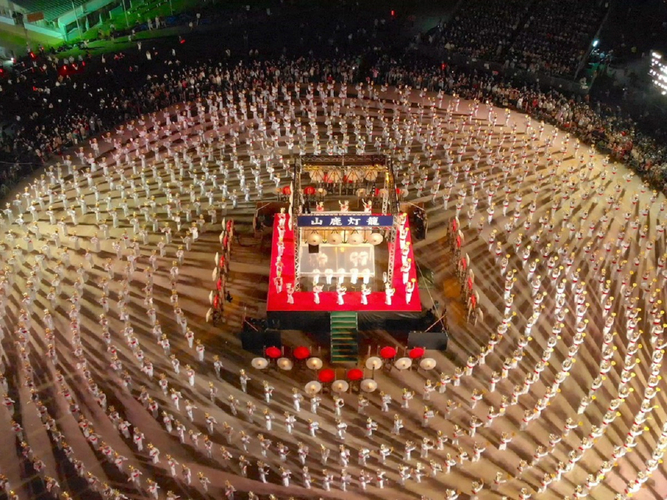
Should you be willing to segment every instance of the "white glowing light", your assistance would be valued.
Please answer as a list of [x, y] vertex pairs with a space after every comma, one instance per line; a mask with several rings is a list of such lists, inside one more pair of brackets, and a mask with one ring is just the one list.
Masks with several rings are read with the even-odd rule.
[[654, 85], [658, 87], [663, 95], [667, 95], [667, 64], [664, 62], [661, 54], [657, 52], [652, 52], [651, 57], [651, 67], [649, 74], [651, 77]]

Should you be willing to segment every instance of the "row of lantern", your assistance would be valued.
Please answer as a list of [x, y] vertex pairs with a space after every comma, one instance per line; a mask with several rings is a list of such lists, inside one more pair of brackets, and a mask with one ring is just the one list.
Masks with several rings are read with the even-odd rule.
[[224, 308], [224, 302], [226, 290], [226, 279], [229, 268], [229, 257], [231, 253], [231, 246], [234, 229], [234, 222], [230, 219], [223, 218], [221, 222], [222, 230], [219, 236], [221, 251], [217, 252], [214, 257], [214, 262], [215, 266], [211, 274], [211, 278], [215, 283], [215, 289], [210, 291], [209, 296], [209, 301], [210, 307], [206, 314], [206, 322], [214, 321], [216, 314], [221, 314]]
[[333, 245], [345, 244], [356, 245], [364, 243], [369, 243], [373, 245], [380, 245], [384, 240], [383, 235], [377, 230], [354, 230], [350, 231], [328, 230], [304, 230], [304, 239], [309, 245], [316, 246], [322, 243]]
[[[387, 346], [378, 350], [379, 356], [371, 356], [367, 358], [364, 364], [365, 369], [371, 371], [371, 377], [366, 377], [366, 371], [360, 368], [350, 368], [345, 373], [345, 378], [337, 378], [337, 371], [331, 368], [323, 368], [323, 362], [321, 358], [312, 356], [310, 349], [304, 346], [293, 348], [292, 355], [297, 361], [304, 362], [307, 368], [317, 372], [317, 380], [308, 382], [305, 386], [305, 392], [310, 395], [318, 394], [323, 388], [323, 384], [331, 384], [331, 391], [338, 393], [347, 392], [350, 388], [350, 383], [359, 383], [359, 387], [363, 392], [372, 393], [377, 389], [378, 385], [374, 378], [375, 371], [391, 364], [401, 371], [411, 368], [416, 362], [422, 370], [429, 371], [435, 368], [437, 362], [432, 358], [425, 358], [425, 349], [421, 347], [415, 347], [404, 353], [407, 355], [396, 359], [398, 352], [395, 347]], [[285, 356], [284, 350], [274, 346], [269, 346], [264, 351], [265, 357], [256, 357], [250, 362], [254, 369], [265, 370], [273, 361], [280, 370], [289, 371], [294, 367], [294, 362], [289, 358]]]
[[[274, 361], [276, 366], [281, 369], [287, 371], [291, 370], [294, 366], [294, 362], [288, 357], [284, 356], [284, 350], [274, 346], [269, 346], [264, 349], [264, 357], [257, 357], [252, 360], [251, 364], [254, 368], [262, 370], [267, 368]], [[311, 353], [310, 349], [304, 346], [300, 346], [293, 349], [292, 355], [296, 360], [301, 361], [307, 360], [306, 364], [310, 367], [309, 363], [317, 365], [314, 369], [320, 369], [323, 364], [320, 358], [315, 357], [311, 357]]]
[[310, 178], [313, 182], [338, 183], [340, 182], [351, 183], [362, 181], [366, 181], [373, 182], [377, 179], [379, 172], [377, 169], [355, 169], [331, 168], [326, 170], [317, 168], [309, 171]]
[[[413, 347], [409, 351], [404, 349], [403, 356], [398, 357], [398, 350], [392, 346], [386, 346], [378, 349], [377, 356], [371, 356], [367, 358], [365, 366], [369, 369], [375, 370], [384, 367], [392, 366], [401, 371], [409, 369], [413, 367], [417, 362], [420, 369], [427, 371], [434, 369], [437, 363], [433, 358], [424, 358], [426, 352], [423, 347]], [[369, 356], [370, 354], [370, 345], [369, 347]]]

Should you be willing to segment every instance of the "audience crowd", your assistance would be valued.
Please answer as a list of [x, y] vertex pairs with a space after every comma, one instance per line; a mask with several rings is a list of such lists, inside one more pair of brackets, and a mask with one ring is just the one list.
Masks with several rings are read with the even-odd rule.
[[509, 47], [515, 32], [520, 27], [522, 19], [527, 15], [529, 3], [524, 0], [496, 1], [479, 0], [475, 0], [466, 3], [465, 7], [456, 12], [452, 20], [447, 24], [440, 27], [439, 32], [430, 34], [429, 43], [442, 43], [447, 50], [474, 58], [493, 60], [499, 60]]
[[603, 19], [605, 11], [595, 0], [580, 1], [572, 0], [561, 2], [554, 0], [514, 0], [507, 2], [496, 0], [475, 0], [462, 7], [448, 24], [442, 26], [428, 36], [428, 43], [440, 45], [451, 52], [474, 58], [502, 63], [509, 67], [523, 69], [535, 73], [543, 73], [568, 78], [574, 78], [580, 63], [584, 60], [588, 48]]
[[603, 13], [593, 2], [574, 0], [542, 0], [536, 7], [517, 34], [505, 58], [506, 64], [535, 72], [541, 72], [569, 78], [574, 77], [601, 22]]

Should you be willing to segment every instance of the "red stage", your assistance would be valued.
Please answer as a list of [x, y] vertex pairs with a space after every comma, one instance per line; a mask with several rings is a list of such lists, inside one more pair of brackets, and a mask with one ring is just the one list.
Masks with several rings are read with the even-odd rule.
[[[344, 296], [344, 305], [337, 305], [337, 292], [320, 292], [320, 304], [315, 304], [312, 292], [293, 292], [294, 304], [288, 304], [285, 284], [294, 283], [295, 275], [294, 240], [294, 232], [285, 224], [284, 247], [282, 258], [283, 268], [282, 276], [284, 285], [281, 294], [276, 293], [276, 288], [274, 282], [276, 267], [278, 236], [278, 217], [274, 217], [271, 265], [267, 303], [267, 312], [292, 312], [307, 311], [318, 312], [341, 311], [375, 311], [398, 312], [422, 312], [418, 286], [415, 280], [415, 286], [410, 303], [406, 304], [405, 299], [405, 287], [402, 282], [401, 263], [401, 255], [398, 238], [396, 238], [396, 256], [394, 266], [393, 285], [395, 292], [392, 298], [392, 305], [385, 305], [385, 291], [372, 292], [367, 298], [368, 305], [361, 305], [361, 292], [354, 292], [348, 291]], [[410, 279], [417, 278], [416, 271], [416, 265], [413, 265], [410, 274]], [[412, 244], [409, 245], [409, 256], [415, 264]], [[407, 241], [411, 242], [411, 235], [408, 231]]]

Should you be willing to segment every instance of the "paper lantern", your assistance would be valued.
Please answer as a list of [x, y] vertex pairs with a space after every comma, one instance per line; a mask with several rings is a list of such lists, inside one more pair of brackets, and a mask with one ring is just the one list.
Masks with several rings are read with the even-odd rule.
[[321, 391], [322, 387], [320, 383], [316, 381], [310, 381], [312, 382], [308, 382], [305, 386], [305, 390], [307, 394], [312, 395], [316, 394]]
[[328, 237], [326, 242], [332, 245], [337, 245], [342, 243], [342, 238], [341, 234], [337, 231], [333, 231]]
[[290, 186], [286, 186], [282, 188], [282, 191], [283, 195], [288, 196], [291, 194], [291, 190]]
[[370, 370], [376, 370], [381, 368], [383, 364], [381, 359], [378, 357], [373, 356], [367, 359], [365, 363], [366, 368]]
[[345, 392], [349, 389], [349, 385], [347, 381], [343, 380], [336, 380], [332, 385], [332, 390], [335, 392], [340, 393]]
[[432, 370], [436, 365], [436, 361], [432, 358], [425, 358], [420, 361], [420, 367], [425, 370]]
[[370, 236], [369, 240], [372, 245], [378, 245], [382, 243], [384, 238], [383, 238], [382, 234], [375, 232], [370, 235]]
[[316, 246], [320, 244], [322, 240], [322, 238], [320, 234], [316, 232], [312, 232], [307, 238], [308, 245], [309, 244], [313, 246]]
[[354, 231], [349, 235], [348, 239], [348, 243], [352, 245], [357, 245], [362, 243], [363, 241], [363, 237], [358, 231]]
[[412, 365], [412, 361], [410, 358], [404, 357], [399, 359], [395, 362], [395, 367], [399, 370], [404, 370], [410, 368]]
[[288, 371], [292, 369], [293, 367], [293, 361], [288, 358], [283, 357], [279, 359], [278, 358], [277, 364], [280, 369]]
[[320, 358], [316, 357], [311, 357], [313, 358], [309, 358], [306, 362], [307, 367], [313, 370], [318, 370], [322, 368], [323, 364], [322, 360]]
[[301, 346], [295, 348], [293, 352], [293, 356], [298, 360], [302, 360], [307, 359], [310, 355], [310, 351], [307, 347]]
[[360, 387], [362, 391], [370, 393], [370, 392], [374, 392], [377, 388], [377, 383], [375, 380], [371, 379], [366, 379], [361, 382]]
[[362, 379], [364, 374], [363, 375], [363, 371], [357, 368], [354, 368], [347, 371], [347, 379], [351, 381], [357, 381]]
[[396, 349], [392, 347], [388, 346], [383, 348], [380, 351], [380, 356], [385, 359], [391, 359], [395, 357], [397, 353]]
[[282, 353], [280, 349], [274, 346], [271, 346], [266, 348], [265, 352], [266, 356], [272, 359], [276, 359], [280, 357]]
[[330, 383], [334, 381], [335, 379], [335, 374], [334, 370], [330, 369], [325, 369], [321, 371], [320, 371], [318, 375], [318, 378], [321, 382], [326, 383]]
[[424, 348], [420, 347], [415, 347], [409, 351], [409, 357], [413, 359], [417, 359], [422, 357], [425, 353], [425, 352]]
[[262, 370], [266, 368], [268, 366], [268, 362], [265, 358], [259, 357], [258, 358], [254, 358], [251, 362], [251, 364], [254, 368]]
[[316, 192], [315, 188], [312, 186], [308, 186], [304, 188], [304, 194], [311, 196], [315, 194]]

